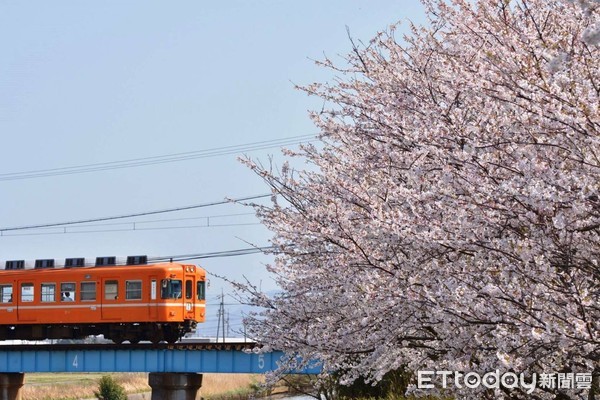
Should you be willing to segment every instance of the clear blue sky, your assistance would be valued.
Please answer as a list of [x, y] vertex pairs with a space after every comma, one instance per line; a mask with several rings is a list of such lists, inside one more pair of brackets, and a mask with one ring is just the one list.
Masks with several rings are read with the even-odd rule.
[[[423, 21], [423, 8], [417, 0], [241, 1], [10, 1], [0, 0], [0, 174], [91, 164], [259, 142], [317, 133], [307, 116], [307, 110], [321, 106], [293, 88], [293, 83], [303, 84], [331, 79], [331, 73], [316, 67], [311, 59], [322, 59], [324, 53], [335, 59], [351, 50], [345, 27], [349, 27], [354, 38], [366, 42], [378, 31], [399, 20]], [[208, 202], [268, 192], [266, 185], [236, 161], [235, 154], [165, 164], [32, 179], [0, 180], [0, 228], [118, 215]], [[210, 219], [212, 224], [235, 224], [228, 227], [31, 235], [40, 231], [21, 231], [28, 235], [0, 237], [0, 260], [143, 254], [156, 256], [220, 251], [249, 247], [245, 242], [267, 246], [269, 233], [259, 225], [238, 225], [258, 222], [252, 215]], [[275, 287], [261, 265], [269, 260], [260, 255], [199, 261], [209, 271], [240, 280], [243, 274], [267, 290]], [[139, 221], [246, 213], [251, 211], [238, 206], [227, 205], [186, 212], [135, 219]], [[192, 220], [140, 225], [144, 227], [182, 226], [204, 222]], [[214, 278], [208, 296], [213, 299], [226, 285]], [[264, 161], [278, 150], [272, 149], [247, 153]], [[129, 229], [128, 225], [86, 229]]]

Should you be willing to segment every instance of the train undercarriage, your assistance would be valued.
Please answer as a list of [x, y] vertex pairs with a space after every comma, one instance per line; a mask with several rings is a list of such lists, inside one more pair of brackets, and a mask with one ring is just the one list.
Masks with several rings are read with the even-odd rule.
[[141, 341], [149, 341], [156, 344], [165, 341], [169, 343], [175, 343], [182, 337], [196, 328], [197, 322], [187, 320], [183, 322], [171, 323], [114, 323], [70, 325], [66, 324], [44, 325], [40, 324], [22, 325], [0, 325], [0, 340], [34, 340], [57, 339], [84, 339], [89, 336], [103, 335], [105, 339], [111, 340], [115, 343], [120, 344], [126, 341], [135, 344]]

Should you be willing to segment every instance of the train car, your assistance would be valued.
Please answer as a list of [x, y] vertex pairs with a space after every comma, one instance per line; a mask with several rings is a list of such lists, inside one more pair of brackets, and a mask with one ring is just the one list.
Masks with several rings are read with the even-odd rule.
[[194, 330], [197, 324], [205, 321], [205, 271], [199, 266], [169, 262], [155, 264], [98, 266], [70, 268], [44, 268], [28, 270], [20, 269], [0, 270], [0, 340], [15, 339], [32, 340], [55, 339], [81, 339], [91, 335], [102, 335], [116, 343], [145, 341], [174, 343], [185, 334]]

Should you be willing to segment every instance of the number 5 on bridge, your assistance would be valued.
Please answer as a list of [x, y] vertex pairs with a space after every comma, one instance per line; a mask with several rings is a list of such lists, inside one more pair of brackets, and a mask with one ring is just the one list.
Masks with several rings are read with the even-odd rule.
[[259, 354], [258, 357], [258, 367], [261, 371], [262, 370], [265, 368], [265, 363], [264, 354]]

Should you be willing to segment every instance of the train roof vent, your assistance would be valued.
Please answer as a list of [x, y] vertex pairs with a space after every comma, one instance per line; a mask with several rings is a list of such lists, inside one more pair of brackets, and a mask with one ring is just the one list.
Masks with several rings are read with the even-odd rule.
[[85, 266], [85, 258], [66, 258], [65, 261], [65, 268], [77, 267], [81, 267]]
[[25, 261], [23, 260], [9, 260], [11, 261], [6, 261], [5, 265], [5, 269], [8, 270], [24, 269], [25, 263]]
[[147, 264], [147, 256], [145, 255], [141, 255], [137, 256], [128, 256], [127, 259], [127, 265], [140, 265]]
[[112, 256], [108, 257], [97, 257], [96, 260], [96, 266], [109, 266], [116, 265], [116, 257]]
[[39, 259], [35, 261], [35, 265], [34, 268], [37, 269], [49, 268], [53, 268], [55, 264], [55, 260], [53, 259]]

